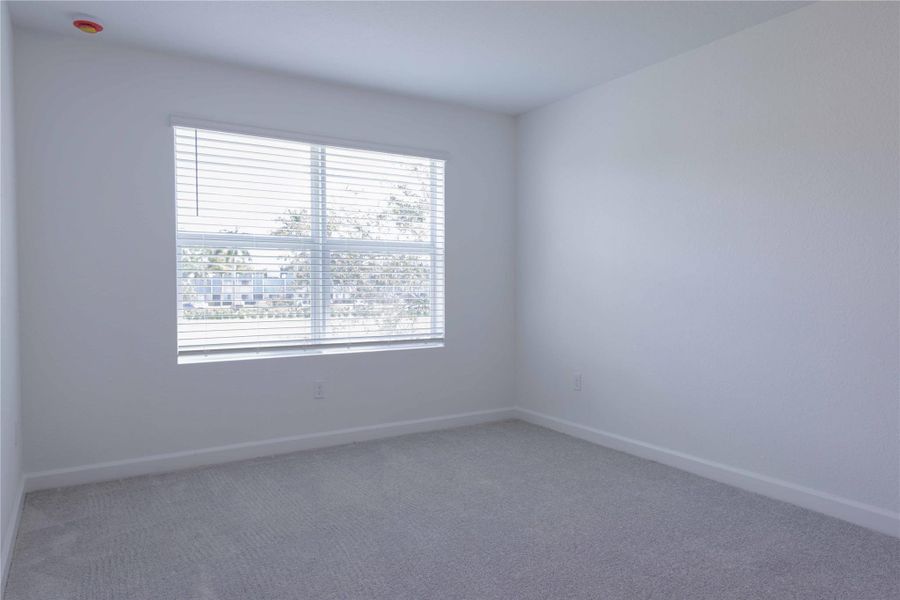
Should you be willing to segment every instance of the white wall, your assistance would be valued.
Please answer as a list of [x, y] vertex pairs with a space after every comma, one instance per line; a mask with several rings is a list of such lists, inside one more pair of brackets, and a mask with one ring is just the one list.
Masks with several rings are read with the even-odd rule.
[[0, 534], [2, 575], [0, 589], [4, 581], [18, 517], [22, 472], [20, 418], [21, 409], [19, 379], [18, 289], [16, 241], [16, 201], [13, 92], [13, 35], [7, 6], [4, 2], [0, 8], [0, 100], [0, 184]]
[[2, 545], [0, 590], [4, 581], [16, 522], [21, 480], [20, 418], [17, 279], [16, 233], [16, 196], [15, 175], [12, 42], [13, 36], [6, 3], [0, 5], [0, 100], [0, 167], [0, 279], [0, 541]]
[[[887, 3], [818, 3], [520, 117], [518, 134], [517, 387], [520, 405], [557, 418], [795, 484], [894, 513], [900, 508], [900, 429], [898, 423], [898, 190], [900, 186], [898, 5]], [[573, 392], [572, 374], [584, 372], [584, 392]]]
[[[22, 379], [26, 472], [31, 472], [315, 432], [503, 407], [513, 403], [514, 120], [506, 116], [103, 44], [96, 38], [69, 39], [17, 30], [16, 53], [22, 312]], [[446, 209], [447, 247], [446, 348], [290, 358], [177, 366], [175, 353], [173, 155], [169, 115], [174, 113], [245, 125], [449, 152]], [[312, 400], [313, 381], [325, 380], [328, 400]]]

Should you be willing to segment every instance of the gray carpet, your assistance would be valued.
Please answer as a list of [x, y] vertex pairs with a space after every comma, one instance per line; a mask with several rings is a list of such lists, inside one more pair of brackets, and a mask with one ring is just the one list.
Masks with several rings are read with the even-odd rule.
[[900, 598], [900, 540], [517, 421], [511, 421], [292, 454], [187, 471], [28, 494], [6, 591], [8, 600], [104, 600], [477, 599], [807, 599], [890, 600]]

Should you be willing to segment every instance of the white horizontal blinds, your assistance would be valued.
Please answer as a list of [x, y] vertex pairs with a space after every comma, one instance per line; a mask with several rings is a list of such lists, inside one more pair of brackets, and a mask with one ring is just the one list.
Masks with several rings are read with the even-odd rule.
[[327, 341], [368, 336], [407, 339], [443, 337], [443, 163], [424, 158], [328, 147], [325, 152], [325, 202], [328, 279], [328, 299], [323, 336]]
[[178, 353], [192, 354], [443, 339], [444, 330], [444, 165], [442, 160], [336, 147], [175, 126], [178, 234]]

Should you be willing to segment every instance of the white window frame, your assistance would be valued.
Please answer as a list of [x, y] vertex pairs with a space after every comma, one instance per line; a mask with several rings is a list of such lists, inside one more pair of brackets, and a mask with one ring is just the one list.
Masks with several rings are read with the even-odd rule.
[[[377, 144], [243, 126], [173, 115], [170, 120], [170, 128], [182, 127], [295, 141], [310, 145], [319, 158], [313, 160], [317, 173], [312, 177], [311, 194], [312, 236], [253, 235], [253, 247], [295, 251], [309, 251], [312, 258], [312, 272], [321, 274], [311, 281], [313, 336], [310, 342], [268, 344], [257, 348], [209, 350], [177, 350], [178, 364], [225, 361], [300, 355], [346, 353], [443, 347], [445, 342], [446, 300], [445, 282], [446, 258], [444, 235], [437, 236], [436, 202], [432, 202], [431, 234], [429, 242], [400, 242], [387, 240], [329, 239], [326, 231], [325, 146], [349, 149], [391, 153], [430, 159], [431, 168], [436, 169], [436, 161], [444, 161], [444, 212], [446, 212], [446, 187], [448, 154], [440, 151]], [[429, 254], [431, 258], [431, 304], [432, 334], [408, 335], [399, 340], [386, 339], [352, 343], [322, 341], [324, 322], [331, 291], [331, 277], [325, 266], [330, 264], [329, 256], [332, 251], [363, 252], [393, 254]], [[183, 247], [203, 246], [227, 248], [246, 244], [247, 234], [180, 232], [175, 222], [177, 257]], [[436, 256], [439, 246], [443, 265], [441, 269], [436, 268]], [[442, 337], [435, 337], [432, 332], [440, 330]], [[180, 299], [176, 275], [176, 297]], [[431, 188], [436, 192], [434, 177]], [[178, 181], [173, 172], [173, 185]]]

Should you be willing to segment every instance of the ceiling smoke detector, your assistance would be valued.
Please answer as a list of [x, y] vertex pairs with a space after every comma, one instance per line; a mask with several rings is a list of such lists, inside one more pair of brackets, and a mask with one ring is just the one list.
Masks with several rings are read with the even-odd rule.
[[73, 21], [73, 26], [85, 33], [93, 35], [103, 31], [103, 26], [99, 23], [95, 21], [87, 19], [77, 19]]

